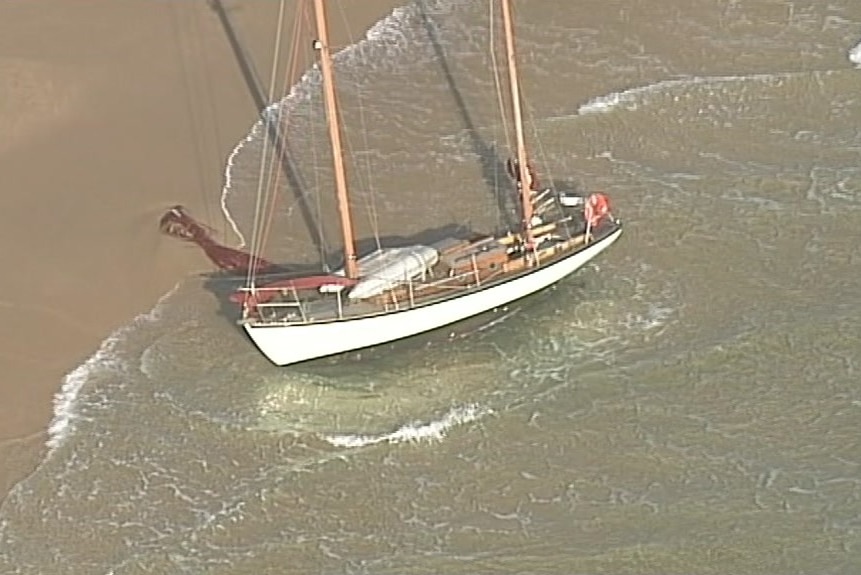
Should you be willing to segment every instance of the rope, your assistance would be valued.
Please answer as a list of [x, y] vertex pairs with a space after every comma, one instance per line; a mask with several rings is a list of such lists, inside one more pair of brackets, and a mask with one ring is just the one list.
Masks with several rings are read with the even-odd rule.
[[[207, 106], [212, 119], [216, 117], [213, 104], [211, 80], [205, 58], [203, 62], [203, 81], [205, 85], [204, 95], [199, 98], [193, 92], [195, 84], [189, 81], [189, 75], [195, 68], [190, 67], [186, 56], [186, 52], [205, 54], [201, 44], [202, 33], [195, 9], [189, 18], [191, 29], [190, 33], [184, 33], [182, 20], [184, 16], [176, 11], [184, 11], [178, 4], [170, 4], [170, 22], [176, 46], [186, 100], [187, 111], [186, 118], [189, 124], [189, 131], [193, 134], [200, 134], [203, 126], [211, 125], [217, 126], [217, 122], [201, 122], [199, 106], [194, 105], [198, 102]], [[206, 175], [208, 171], [204, 168], [204, 155], [201, 144], [206, 138], [192, 138], [193, 152], [198, 175], [203, 176], [202, 181], [198, 182], [197, 190], [204, 208], [207, 221], [211, 221], [210, 204], [208, 200]], [[190, 38], [191, 45], [186, 46], [183, 39]], [[217, 159], [218, 155], [216, 150], [213, 158]], [[215, 143], [219, 141], [216, 133]]]
[[[524, 86], [520, 86], [521, 99], [523, 106], [526, 110], [527, 122], [529, 124], [530, 132], [536, 148], [544, 170], [542, 177], [547, 176], [546, 181], [552, 183], [553, 181], [546, 152], [539, 134], [533, 108], [530, 104]], [[500, 109], [504, 111], [504, 106], [500, 84], [498, 66], [496, 62], [494, 32], [494, 18], [493, 7], [496, 0], [489, 0], [490, 12], [490, 32], [491, 56], [493, 64], [494, 78]], [[505, 113], [501, 113], [506, 143], [510, 154], [512, 148]], [[558, 215], [561, 219], [564, 215], [557, 204]], [[568, 224], [563, 224], [566, 229]]]
[[[264, 186], [264, 174], [266, 170], [266, 160], [271, 137], [267, 128], [264, 138], [260, 164], [252, 230], [252, 240], [250, 248], [250, 253], [253, 258], [260, 255], [261, 241], [261, 221], [265, 206], [265, 195], [267, 191]], [[273, 101], [282, 34], [283, 22], [286, 0], [281, 0], [279, 6], [279, 12], [277, 21], [276, 40], [273, 57], [273, 62], [269, 84], [270, 88], [267, 100], [269, 102]], [[250, 265], [248, 270], [246, 280], [246, 286], [253, 287], [255, 277], [254, 266]], [[264, 117], [264, 126], [268, 119]]]
[[[267, 217], [260, 238], [260, 254], [265, 247], [273, 221], [278, 198], [278, 191], [283, 173], [282, 167], [286, 157], [287, 149], [287, 133], [284, 106], [278, 106], [278, 112], [276, 120], [276, 136], [280, 144], [273, 152], [273, 157], [269, 165], [266, 188], [269, 192], [270, 202], [267, 202], [268, 209]], [[298, 52], [301, 35], [301, 19], [297, 15], [294, 19], [293, 42], [290, 52], [291, 58], [283, 79], [280, 93], [286, 93], [288, 86], [297, 75], [298, 62], [296, 56]], [[275, 68], [273, 63], [273, 74]]]
[[511, 154], [512, 149], [508, 124], [506, 120], [505, 108], [496, 56], [495, 39], [495, 22], [494, 7], [496, 0], [488, 0], [489, 8], [489, 27], [490, 33], [489, 38], [490, 52], [497, 102], [503, 127], [503, 133], [509, 154]]
[[[367, 179], [368, 193], [364, 203], [368, 218], [371, 225], [377, 249], [382, 250], [379, 229], [379, 217], [375, 197], [373, 181], [373, 172], [370, 161], [366, 153], [364, 160], [364, 164], [367, 175]], [[365, 113], [365, 109], [361, 86], [358, 82], [356, 86], [358, 97], [359, 114], [364, 147], [365, 151], [369, 149], [369, 144], [367, 134], [367, 125]], [[353, 34], [343, 4], [339, 4], [341, 16], [349, 38], [353, 39]], [[367, 56], [364, 50], [362, 50], [362, 55], [364, 59], [364, 63], [367, 64]]]
[[[321, 186], [320, 181], [320, 171], [319, 167], [321, 163], [316, 131], [310, 128], [309, 132], [312, 140], [311, 145], [311, 149], [314, 180], [314, 194], [316, 213], [319, 255], [322, 270], [328, 274], [330, 271], [326, 251], [328, 247], [327, 242], [324, 224], [322, 196], [319, 192]], [[319, 107], [315, 107], [312, 100], [309, 105], [310, 113], [310, 126], [321, 125], [325, 126], [325, 112], [320, 112], [322, 105], [322, 101]], [[306, 10], [305, 15], [305, 19], [308, 29], [313, 29], [310, 12]]]
[[[495, 37], [496, 19], [494, 8], [497, 0], [488, 0], [489, 12], [489, 51], [492, 64], [491, 68], [495, 89], [499, 117], [501, 121], [507, 156], [511, 157], [513, 153], [511, 140], [500, 77], [500, 73], [496, 55], [496, 41]], [[502, 212], [508, 209], [507, 193], [502, 201], [494, 201], [497, 224], [507, 228], [508, 216]], [[495, 195], [500, 196], [500, 178], [498, 170], [494, 170], [494, 177]], [[493, 125], [498, 129], [498, 124]]]

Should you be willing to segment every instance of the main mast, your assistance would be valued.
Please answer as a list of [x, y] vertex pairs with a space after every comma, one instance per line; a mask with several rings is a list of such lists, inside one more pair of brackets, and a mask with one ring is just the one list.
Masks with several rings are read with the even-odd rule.
[[516, 174], [519, 184], [523, 220], [522, 225], [527, 247], [531, 249], [533, 245], [533, 236], [531, 226], [533, 211], [531, 198], [532, 176], [527, 166], [528, 162], [523, 129], [520, 93], [514, 42], [514, 34], [509, 0], [501, 0], [503, 21], [505, 33], [508, 71], [515, 129], [518, 168]]
[[350, 278], [357, 278], [358, 272], [352, 223], [340, 135], [340, 122], [335, 97], [334, 82], [325, 9], [323, 0], [314, 0], [316, 25], [318, 38], [314, 45], [320, 52], [320, 60], [323, 82], [326, 110], [334, 164], [336, 191], [344, 246], [345, 268], [346, 276]]

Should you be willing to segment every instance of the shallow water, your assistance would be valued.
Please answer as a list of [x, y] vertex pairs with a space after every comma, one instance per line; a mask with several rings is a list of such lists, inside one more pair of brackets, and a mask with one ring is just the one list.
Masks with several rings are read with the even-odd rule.
[[[577, 276], [515, 309], [498, 324], [452, 341], [425, 342], [301, 366], [275, 368], [262, 359], [225, 315], [205, 281], [186, 279], [151, 312], [111, 337], [92, 359], [68, 377], [52, 429], [51, 453], [35, 473], [15, 488], [0, 512], [0, 571], [11, 573], [575, 573], [856, 573], [861, 566], [861, 420], [858, 231], [861, 227], [858, 42], [861, 37], [861, 6], [854, 2], [723, 2], [708, 0], [589, 4], [547, 0], [538, 11], [516, 2], [529, 132], [540, 175], [561, 184], [607, 190], [628, 229], [620, 242]], [[498, 162], [508, 154], [490, 67], [487, 2], [411, 3], [380, 23], [365, 42], [337, 57], [360, 234], [403, 237], [456, 224], [489, 230], [506, 217], [493, 188], [507, 184]], [[331, 180], [314, 74], [304, 79], [284, 104], [297, 181], [282, 194], [273, 224], [272, 255], [312, 263], [334, 250], [337, 232], [327, 191]], [[226, 207], [248, 242], [263, 130], [258, 126], [232, 157]], [[325, 245], [317, 245], [310, 221], [323, 222]]]

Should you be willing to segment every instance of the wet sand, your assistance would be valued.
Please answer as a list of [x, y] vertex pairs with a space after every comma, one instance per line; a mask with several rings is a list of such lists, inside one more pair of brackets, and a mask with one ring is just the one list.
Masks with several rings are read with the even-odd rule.
[[[0, 197], [0, 263], [0, 322], [0, 499], [42, 459], [55, 396], [67, 374], [87, 359], [107, 336], [150, 308], [182, 278], [211, 268], [198, 251], [157, 233], [157, 220], [169, 205], [182, 204], [223, 233], [226, 229], [218, 205], [226, 157], [255, 121], [271, 68], [278, 3], [255, 0], [154, 3], [149, 0], [33, 1], [0, 3], [0, 171], [4, 188]], [[332, 42], [339, 47], [363, 38], [366, 29], [401, 3], [394, 0], [329, 0]], [[290, 49], [296, 0], [287, 3], [283, 53]], [[298, 74], [308, 63], [298, 62]]]

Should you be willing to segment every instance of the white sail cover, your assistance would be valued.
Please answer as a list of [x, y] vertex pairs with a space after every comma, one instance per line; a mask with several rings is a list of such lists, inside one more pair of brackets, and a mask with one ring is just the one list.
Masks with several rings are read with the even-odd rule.
[[[364, 299], [378, 295], [386, 290], [415, 278], [424, 276], [428, 269], [438, 262], [439, 254], [435, 248], [422, 245], [415, 245], [406, 247], [392, 248], [384, 248], [362, 257], [357, 261], [360, 281], [350, 290], [348, 297], [353, 300]], [[345, 270], [338, 270], [337, 275], [343, 275]]]

